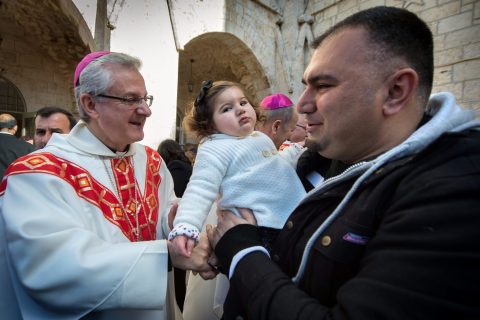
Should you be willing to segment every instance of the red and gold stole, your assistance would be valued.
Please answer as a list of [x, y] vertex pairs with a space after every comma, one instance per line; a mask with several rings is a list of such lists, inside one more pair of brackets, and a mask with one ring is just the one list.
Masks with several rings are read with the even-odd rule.
[[[161, 181], [161, 177], [159, 171], [161, 159], [153, 149], [146, 147], [147, 161], [144, 191], [143, 196], [134, 177], [134, 171], [132, 166], [131, 157], [125, 158], [117, 158], [110, 160], [113, 170], [114, 182], [119, 193], [120, 199], [114, 193], [92, 177], [91, 173], [79, 166], [67, 160], [57, 157], [50, 153], [38, 153], [27, 155], [18, 159], [8, 168], [0, 185], [0, 197], [4, 194], [8, 181], [8, 176], [19, 174], [40, 173], [55, 175], [71, 185], [79, 197], [98, 207], [106, 219], [118, 227], [130, 241], [137, 241], [135, 209], [138, 205], [138, 220], [140, 233], [139, 240], [156, 240], [156, 228], [158, 220], [158, 210], [159, 206], [158, 191]], [[133, 197], [133, 188], [136, 188], [137, 202]]]

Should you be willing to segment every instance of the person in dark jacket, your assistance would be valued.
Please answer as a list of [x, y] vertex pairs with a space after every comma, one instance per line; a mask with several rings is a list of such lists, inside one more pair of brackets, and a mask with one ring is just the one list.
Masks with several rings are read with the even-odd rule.
[[243, 219], [225, 211], [219, 212], [218, 226], [207, 226], [208, 236], [218, 258], [218, 267], [230, 277], [230, 289], [224, 307], [224, 319], [418, 319], [480, 319], [480, 243], [478, 239], [480, 219], [480, 124], [473, 111], [460, 108], [451, 93], [438, 93], [430, 96], [433, 76], [433, 39], [428, 26], [414, 14], [404, 9], [387, 7], [376, 7], [356, 13], [333, 27], [316, 40], [314, 53], [304, 74], [305, 90], [298, 102], [297, 111], [306, 115], [308, 135], [317, 145], [320, 155], [349, 165], [348, 169], [331, 172], [320, 187], [309, 193], [293, 212], [275, 242], [270, 256], [256, 249], [261, 246], [258, 230], [248, 209], [242, 209]]
[[[176, 196], [181, 198], [183, 195], [192, 173], [192, 166], [189, 159], [186, 156], [179, 143], [171, 139], [167, 139], [161, 142], [157, 150], [160, 155], [165, 162], [172, 176], [174, 183], [174, 189]], [[181, 311], [183, 311], [184, 302], [186, 293], [186, 285], [185, 281], [186, 273], [183, 269], [174, 268], [175, 294], [178, 306]]]
[[34, 146], [31, 144], [21, 139], [19, 139], [14, 135], [17, 131], [17, 123], [15, 118], [9, 114], [5, 113], [0, 115], [0, 180], [1, 180], [8, 166], [14, 161], [18, 158], [27, 154], [34, 151]]
[[174, 190], [177, 197], [182, 197], [190, 178], [192, 171], [192, 166], [189, 160], [186, 156], [179, 143], [171, 139], [167, 139], [161, 142], [157, 150], [165, 162], [171, 174], [174, 181]]
[[308, 192], [323, 182], [326, 175], [329, 169], [335, 162], [320, 155], [316, 149], [314, 143], [306, 139], [305, 144], [307, 148], [300, 156], [297, 162], [296, 171], [306, 191]]

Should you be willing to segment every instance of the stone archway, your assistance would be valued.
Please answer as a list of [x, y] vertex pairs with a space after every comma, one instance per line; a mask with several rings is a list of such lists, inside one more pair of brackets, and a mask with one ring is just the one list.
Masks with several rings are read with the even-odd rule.
[[26, 112], [25, 100], [22, 94], [15, 84], [11, 82], [11, 81], [0, 75], [0, 112], [17, 113], [21, 113]]
[[27, 132], [23, 129], [29, 125], [25, 123], [26, 119], [24, 116], [26, 111], [26, 107], [25, 100], [21, 92], [16, 85], [6, 78], [0, 75], [0, 113], [8, 113], [15, 117], [17, 121], [18, 130], [17, 131], [16, 136], [19, 137], [22, 135], [30, 135], [34, 132]]
[[241, 40], [232, 34], [220, 32], [213, 32], [200, 35], [193, 39], [185, 45], [184, 50], [179, 53], [179, 70], [177, 96], [177, 136], [182, 142], [181, 120], [190, 107], [200, 88], [201, 82], [208, 79], [217, 80], [227, 80], [240, 83], [248, 92], [253, 99], [253, 103], [258, 103], [265, 95], [269, 94], [270, 85], [262, 67], [253, 53]]
[[35, 0], [25, 0], [21, 1], [3, 0], [1, 8], [4, 14], [3, 18], [9, 17], [14, 19], [14, 23], [22, 29], [16, 34], [27, 36], [29, 41], [32, 42], [53, 61], [62, 72], [72, 74], [76, 64], [85, 54], [91, 51], [95, 48], [94, 40], [81, 14], [75, 5], [71, 0], [48, 0], [39, 2]]
[[8, 0], [0, 0], [0, 68], [2, 75], [14, 84], [22, 96], [24, 109], [20, 115], [25, 129], [22, 133], [28, 135], [33, 135], [35, 111], [42, 107], [54, 105], [75, 112], [75, 106], [72, 87], [74, 68], [83, 56], [95, 48], [93, 38], [83, 17], [71, 0], [47, 0], [43, 1], [27, 0], [20, 1]]
[[0, 44], [0, 66], [3, 71], [3, 75], [13, 82], [23, 94], [27, 112], [33, 112], [46, 105], [55, 105], [74, 111], [74, 102], [72, 86], [73, 73], [76, 65], [85, 54], [93, 50], [95, 45], [87, 25], [82, 16], [71, 0], [47, 0], [39, 2], [32, 0], [17, 1], [9, 0], [0, 0]]

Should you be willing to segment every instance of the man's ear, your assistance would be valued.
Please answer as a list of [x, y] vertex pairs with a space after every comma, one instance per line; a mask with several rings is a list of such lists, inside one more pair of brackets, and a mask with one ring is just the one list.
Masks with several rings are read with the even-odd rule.
[[399, 112], [404, 108], [417, 92], [418, 84], [418, 75], [415, 70], [409, 68], [405, 68], [397, 71], [393, 74], [387, 78], [386, 83], [388, 86], [388, 95], [386, 100], [383, 106], [383, 113], [387, 116], [395, 114]]
[[96, 118], [98, 114], [96, 110], [96, 105], [94, 100], [90, 94], [84, 93], [80, 95], [80, 100], [81, 106], [86, 114], [91, 118]]
[[280, 120], [275, 120], [272, 124], [272, 131], [275, 135], [277, 133], [281, 125], [282, 121]]

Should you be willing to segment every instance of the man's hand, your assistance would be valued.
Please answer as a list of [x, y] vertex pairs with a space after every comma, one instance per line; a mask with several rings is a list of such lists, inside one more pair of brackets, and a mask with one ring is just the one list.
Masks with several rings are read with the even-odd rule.
[[256, 225], [257, 223], [252, 211], [246, 208], [237, 208], [240, 213], [242, 217], [237, 216], [231, 212], [226, 210], [221, 211], [217, 212], [218, 218], [217, 226], [207, 225], [206, 227], [208, 238], [210, 242], [211, 247], [214, 249], [221, 238], [228, 230], [235, 226], [239, 224], [249, 224]]
[[212, 252], [208, 239], [205, 233], [200, 234], [199, 242], [193, 249], [190, 257], [185, 257], [177, 253], [173, 248], [173, 244], [169, 241], [167, 241], [168, 247], [169, 252], [172, 263], [175, 267], [186, 270], [191, 270], [199, 273], [205, 280], [212, 279], [216, 276], [218, 272], [212, 268], [212, 267], [209, 263], [209, 259]]

